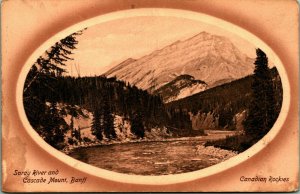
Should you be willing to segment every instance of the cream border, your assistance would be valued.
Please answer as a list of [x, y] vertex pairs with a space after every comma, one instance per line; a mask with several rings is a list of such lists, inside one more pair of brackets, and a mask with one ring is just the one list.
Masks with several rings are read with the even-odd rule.
[[[290, 86], [285, 69], [281, 61], [273, 51], [272, 49], [256, 36], [237, 26], [217, 18], [196, 12], [173, 9], [151, 8], [142, 8], [139, 9], [120, 11], [104, 14], [74, 25], [58, 33], [49, 39], [32, 54], [27, 60], [19, 76], [17, 84], [17, 91], [16, 100], [19, 115], [27, 131], [34, 140], [36, 142], [47, 152], [64, 163], [88, 174], [103, 178], [110, 180], [126, 183], [130, 183], [152, 185], [162, 185], [189, 181], [205, 177], [219, 173], [243, 162], [261, 151], [269, 142], [273, 140], [280, 130], [286, 118], [289, 109], [290, 101]], [[175, 175], [151, 176], [129, 175], [113, 172], [95, 167], [85, 163], [76, 160], [53, 148], [45, 142], [41, 140], [41, 138], [30, 125], [26, 117], [23, 105], [23, 85], [28, 72], [31, 66], [38, 57], [55, 42], [78, 30], [104, 22], [122, 18], [126, 18], [138, 16], [150, 16], [148, 15], [179, 17], [207, 23], [213, 25], [220, 26], [224, 29], [235, 34], [247, 40], [260, 47], [276, 65], [280, 75], [283, 87], [283, 101], [280, 114], [272, 129], [263, 139], [246, 151], [228, 160], [216, 165], [197, 171]]]

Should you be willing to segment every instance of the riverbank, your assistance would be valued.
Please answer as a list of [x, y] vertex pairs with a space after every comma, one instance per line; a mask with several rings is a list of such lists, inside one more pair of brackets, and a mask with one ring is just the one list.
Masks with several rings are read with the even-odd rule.
[[205, 146], [211, 146], [222, 149], [227, 150], [234, 151], [239, 153], [243, 152], [259, 141], [260, 138], [257, 137], [257, 138], [250, 137], [244, 134], [236, 134], [238, 135], [229, 136], [223, 139], [210, 140], [205, 143]]
[[75, 151], [69, 154], [69, 156], [88, 164], [104, 169], [116, 172], [128, 174], [153, 176], [151, 175], [163, 175], [183, 173], [195, 171], [217, 164], [237, 155], [237, 153], [231, 151], [225, 150], [211, 146], [205, 147], [204, 142], [201, 137], [196, 137], [194, 138], [173, 138], [166, 141], [144, 141], [136, 143], [129, 142], [125, 144], [123, 143], [106, 146], [103, 145], [84, 148], [79, 148]]
[[158, 137], [154, 138], [134, 139], [123, 139], [122, 141], [118, 140], [106, 140], [91, 142], [81, 142], [81, 144], [75, 145], [71, 145], [67, 146], [62, 150], [61, 151], [66, 154], [68, 155], [78, 148], [84, 148], [93, 147], [122, 144], [134, 143], [149, 142], [164, 142], [181, 141], [194, 140], [198, 140], [203, 142], [219, 140], [224, 139], [228, 137], [234, 136], [236, 133], [235, 131], [231, 131], [213, 130], [205, 130], [205, 135], [201, 136], [191, 137], [176, 137], [178, 138], [170, 137]]

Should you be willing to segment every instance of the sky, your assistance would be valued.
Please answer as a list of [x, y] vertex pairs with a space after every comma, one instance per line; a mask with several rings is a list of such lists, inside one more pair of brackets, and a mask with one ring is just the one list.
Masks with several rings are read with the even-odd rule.
[[255, 46], [234, 34], [227, 31], [219, 27], [210, 25], [197, 21], [175, 17], [159, 16], [141, 16], [115, 20], [99, 24], [92, 26], [85, 30], [81, 36], [78, 36], [78, 43], [77, 48], [72, 56], [75, 60], [68, 61], [67, 66], [68, 75], [76, 76], [80, 73], [81, 76], [89, 76], [100, 75], [116, 65], [129, 58], [133, 58], [137, 59], [150, 53], [155, 50], [160, 49], [178, 40], [185, 40], [203, 31], [216, 35], [224, 36], [230, 39], [235, 46], [242, 52], [250, 57], [255, 57]]

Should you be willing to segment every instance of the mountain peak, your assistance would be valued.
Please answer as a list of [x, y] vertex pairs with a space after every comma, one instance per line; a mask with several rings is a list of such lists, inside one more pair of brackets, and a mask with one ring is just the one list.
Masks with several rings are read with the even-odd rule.
[[115, 76], [119, 79], [135, 84], [139, 88], [147, 90], [151, 89], [153, 91], [168, 83], [174, 79], [174, 76], [185, 74], [192, 76], [197, 80], [202, 80], [209, 85], [207, 86], [213, 85], [220, 80], [231, 80], [240, 78], [253, 73], [254, 66], [247, 58], [247, 56], [240, 52], [228, 38], [211, 34], [205, 31], [203, 31], [188, 39], [184, 40], [178, 40], [171, 44], [159, 50], [156, 50], [136, 60], [134, 59], [128, 59], [110, 70], [105, 74], [109, 77]]

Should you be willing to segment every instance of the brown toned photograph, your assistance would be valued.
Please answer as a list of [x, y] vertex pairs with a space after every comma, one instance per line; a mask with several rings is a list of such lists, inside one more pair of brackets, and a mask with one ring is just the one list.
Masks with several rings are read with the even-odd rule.
[[[298, 176], [299, 171], [298, 82], [298, 37], [297, 4], [294, 0], [276, 1], [268, 4], [266, 0], [248, 1], [229, 0], [227, 4], [217, 0], [189, 1], [136, 1], [124, 0], [117, 3], [107, 0], [86, 2], [79, 0], [72, 3], [65, 0], [21, 1], [5, 1], [2, 5], [2, 92], [2, 191], [9, 192], [180, 192], [235, 192], [296, 191], [299, 185]], [[285, 17], [281, 16], [287, 8], [291, 10]]]
[[202, 169], [219, 163], [237, 155], [249, 148], [267, 134], [274, 124], [280, 112], [282, 101], [282, 88], [281, 79], [276, 66], [261, 49], [245, 40], [217, 26], [213, 26], [191, 20], [158, 16], [146, 16], [121, 19], [89, 27], [73, 33], [55, 43], [42, 55], [37, 59], [28, 72], [23, 88], [23, 105], [30, 124], [43, 140], [53, 147], [74, 158], [97, 167], [121, 173], [143, 175], [162, 175], [183, 173]]

